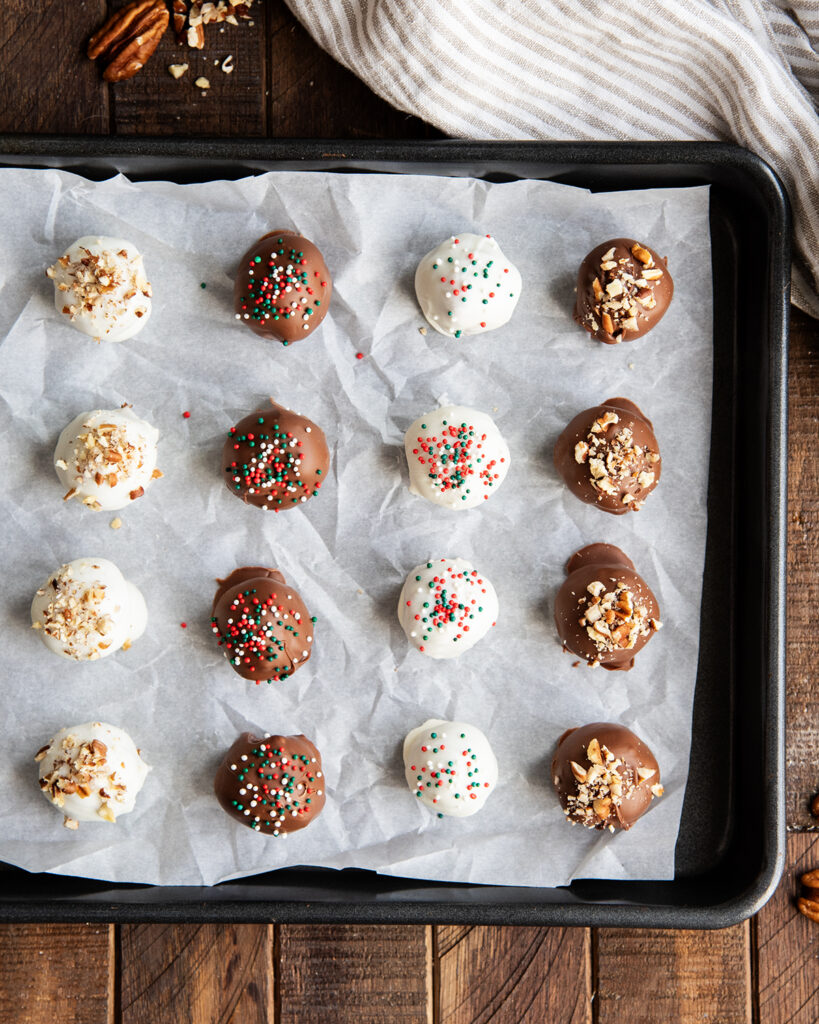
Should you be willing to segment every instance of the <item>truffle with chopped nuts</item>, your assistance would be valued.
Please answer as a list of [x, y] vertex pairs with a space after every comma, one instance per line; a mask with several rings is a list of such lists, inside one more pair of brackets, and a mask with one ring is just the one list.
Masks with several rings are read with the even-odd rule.
[[554, 463], [569, 489], [580, 500], [616, 515], [640, 509], [649, 493], [658, 485], [661, 472], [661, 458], [651, 422], [633, 402], [623, 398], [610, 398], [600, 405], [582, 412], [573, 418], [558, 438], [554, 450]]
[[553, 783], [568, 821], [591, 829], [628, 830], [646, 811], [654, 798], [663, 794], [658, 763], [649, 748], [633, 732], [619, 724], [598, 722], [567, 730], [559, 739], [551, 767]]
[[628, 670], [633, 667], [635, 655], [661, 627], [659, 607], [656, 598], [645, 582], [636, 572], [630, 559], [617, 547], [608, 544], [596, 543], [580, 549], [570, 559], [566, 567], [567, 577], [556, 596], [554, 614], [557, 631], [565, 648], [594, 667], [599, 666], [612, 670]]
[[405, 738], [403, 749], [405, 776], [409, 788], [421, 802], [440, 817], [446, 816], [463, 817], [470, 816], [481, 809], [497, 784], [498, 764], [487, 737], [473, 725], [436, 719], [430, 719], [411, 731]]
[[151, 286], [147, 280], [141, 255], [133, 244], [122, 239], [102, 236], [84, 236], [79, 239], [45, 272], [55, 286], [55, 307], [76, 329], [98, 341], [121, 342], [135, 336], [146, 324], [151, 312]]
[[246, 503], [265, 510], [281, 511], [298, 506], [317, 494], [326, 480], [329, 463], [329, 451], [324, 432], [309, 419], [279, 405], [271, 400], [270, 404], [247, 416], [230, 429], [222, 454], [223, 477], [229, 490]]
[[673, 282], [666, 265], [666, 261], [650, 248], [632, 239], [620, 238], [602, 243], [590, 252], [582, 262], [578, 275], [574, 319], [596, 339], [609, 345], [640, 338], [658, 323], [667, 310], [673, 295]]
[[142, 759], [130, 736], [120, 728], [101, 722], [89, 722], [62, 730], [37, 752], [35, 759], [39, 764], [39, 785], [44, 796], [63, 813], [65, 827], [76, 830], [79, 822], [105, 821], [115, 823], [119, 815], [131, 812], [150, 768]]
[[219, 765], [214, 782], [215, 793], [222, 808], [235, 820], [261, 834], [277, 837], [305, 828], [320, 814], [325, 804], [325, 784], [320, 753], [312, 742], [303, 735], [285, 736], [267, 734], [262, 738], [243, 732], [232, 745]]
[[246, 252], [239, 263], [234, 290], [234, 307], [236, 319], [261, 336], [278, 340], [287, 345], [311, 334], [322, 322], [328, 311], [332, 293], [332, 280], [321, 253], [313, 243], [299, 234], [279, 229], [262, 237]]
[[257, 682], [284, 680], [309, 660], [312, 648], [314, 623], [301, 597], [278, 570], [262, 567], [242, 567], [235, 570], [224, 580], [218, 580], [218, 588], [214, 597], [211, 622], [212, 630], [232, 667], [243, 678]]
[[101, 558], [84, 557], [76, 559], [62, 566], [37, 590], [31, 606], [32, 626], [48, 648], [60, 656], [77, 661], [95, 660], [106, 657], [121, 649], [125, 650], [144, 633], [147, 622], [147, 611], [142, 595], [135, 585], [125, 580], [120, 571], [112, 562]]

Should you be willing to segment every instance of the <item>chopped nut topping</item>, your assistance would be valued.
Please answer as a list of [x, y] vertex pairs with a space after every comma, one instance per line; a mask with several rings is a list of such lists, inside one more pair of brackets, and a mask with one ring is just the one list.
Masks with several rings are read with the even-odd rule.
[[[616, 830], [617, 809], [645, 779], [652, 777], [656, 772], [641, 766], [637, 769], [637, 773], [594, 737], [587, 746], [586, 755], [590, 763], [588, 769], [573, 761], [570, 765], [576, 784], [576, 793], [567, 795], [564, 813], [572, 823], [579, 823], [588, 828]], [[661, 797], [663, 787], [659, 784], [651, 788], [652, 796]]]
[[[63, 307], [62, 312], [73, 321], [83, 312], [91, 312], [96, 308], [104, 321], [109, 324], [107, 331], [114, 327], [122, 311], [122, 303], [140, 293], [146, 298], [152, 295], [151, 285], [144, 279], [140, 255], [131, 256], [123, 249], [116, 253], [105, 250], [97, 254], [83, 246], [80, 258], [73, 262], [67, 254], [59, 258], [56, 263], [46, 270], [46, 276], [56, 280], [59, 289], [72, 292], [74, 300]], [[136, 315], [142, 315], [146, 311], [137, 309]]]
[[[640, 636], [646, 636], [663, 625], [657, 620], [649, 617], [648, 610], [645, 606], [636, 604], [634, 594], [622, 582], [609, 592], [601, 581], [594, 581], [587, 586], [588, 598], [581, 598], [581, 614], [579, 622], [600, 653], [610, 653], [621, 650], [632, 650]], [[594, 659], [593, 664], [597, 664], [599, 659]]]
[[[77, 483], [63, 498], [68, 500], [82, 490], [84, 483], [92, 481], [98, 486], [105, 484], [114, 489], [120, 481], [130, 478], [142, 469], [147, 459], [148, 442], [145, 437], [128, 430], [126, 426], [109, 423], [93, 424], [89, 422], [83, 425], [84, 432], [79, 434], [75, 445], [74, 456], [70, 468]], [[100, 510], [102, 506], [94, 496], [90, 495], [82, 499], [84, 504], [95, 510]], [[161, 471], [155, 470], [153, 475], [161, 475]], [[64, 461], [61, 468], [68, 469]]]
[[641, 508], [647, 494], [655, 484], [656, 474], [652, 468], [659, 460], [659, 453], [635, 443], [632, 429], [626, 426], [618, 428], [619, 416], [611, 410], [607, 410], [589, 426], [586, 438], [575, 445], [574, 455], [576, 463], [588, 465], [591, 486], [600, 493], [600, 500], [604, 494], [618, 498], [620, 503], [636, 511]]
[[[87, 657], [86, 653], [96, 636], [108, 631], [111, 623], [109, 616], [103, 610], [106, 586], [101, 584], [89, 586], [74, 579], [70, 565], [64, 565], [50, 583], [51, 594], [49, 602], [42, 614], [42, 620], [34, 623], [34, 628], [43, 630], [46, 635], [60, 642], [66, 655], [77, 660], [83, 660]], [[42, 596], [44, 591], [37, 591], [38, 596]]]
[[584, 323], [593, 332], [597, 332], [600, 327], [617, 342], [622, 341], [628, 333], [636, 333], [640, 328], [640, 318], [656, 307], [656, 300], [653, 294], [653, 287], [664, 275], [664, 271], [656, 266], [651, 251], [636, 242], [631, 248], [630, 256], [616, 258], [616, 247], [611, 247], [601, 258], [597, 273], [592, 281], [593, 307], [585, 314]]

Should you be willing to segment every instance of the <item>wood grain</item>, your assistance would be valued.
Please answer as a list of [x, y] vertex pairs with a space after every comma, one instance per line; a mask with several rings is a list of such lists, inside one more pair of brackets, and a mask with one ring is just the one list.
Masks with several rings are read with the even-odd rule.
[[796, 897], [801, 891], [797, 878], [806, 871], [819, 867], [819, 836], [812, 834], [793, 834], [788, 837], [788, 865], [775, 895], [757, 917], [755, 922], [758, 974], [759, 1024], [814, 1024], [819, 1018], [819, 923], [808, 920], [797, 911], [794, 904]]
[[749, 927], [747, 923], [719, 931], [679, 931], [600, 929], [597, 935], [597, 957], [596, 1024], [656, 1024], [667, 1021], [679, 1024], [752, 1024], [752, 993]]
[[273, 1020], [274, 986], [272, 925], [123, 925], [120, 930], [120, 984], [121, 1024], [266, 1024]]
[[5, 1024], [105, 1024], [113, 1023], [114, 982], [113, 925], [0, 925], [0, 1023]]
[[588, 929], [487, 927], [456, 928], [439, 927], [435, 929], [437, 989], [435, 1024], [518, 1024], [522, 1022], [553, 1022], [557, 1024], [591, 1024], [591, 975], [590, 934]]
[[431, 1021], [431, 930], [422, 926], [313, 926], [283, 925], [277, 927], [278, 973], [277, 1024], [427, 1024]]

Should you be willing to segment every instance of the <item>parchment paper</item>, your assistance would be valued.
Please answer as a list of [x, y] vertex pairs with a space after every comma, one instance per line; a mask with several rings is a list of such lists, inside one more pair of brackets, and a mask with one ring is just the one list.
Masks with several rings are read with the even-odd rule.
[[[578, 877], [671, 878], [688, 761], [704, 553], [711, 394], [711, 277], [707, 189], [663, 190], [600, 195], [545, 182], [488, 183], [458, 178], [276, 173], [240, 181], [190, 185], [87, 181], [67, 172], [0, 170], [0, 377], [2, 632], [6, 722], [0, 760], [0, 858], [26, 868], [123, 881], [208, 884], [289, 864], [353, 866], [430, 879], [550, 886]], [[578, 547], [600, 539], [622, 546], [658, 596], [665, 625], [628, 674], [574, 667], [557, 642], [551, 609], [567, 557]], [[659, 757], [666, 793], [629, 834], [602, 835], [567, 826], [551, 787], [548, 766], [556, 739], [566, 726], [615, 719], [636, 730]], [[577, 501], [558, 480], [549, 454], [557, 434], [575, 413], [614, 395], [632, 398], [653, 419], [663, 455], [662, 482], [640, 513], [615, 518]], [[317, 617], [313, 658], [286, 683], [255, 686], [235, 676], [208, 630], [214, 579], [245, 563], [280, 567]], [[239, 730], [308, 734], [323, 753], [329, 798], [323, 814], [306, 830], [277, 841], [233, 824], [211, 795], [215, 766]], [[130, 650], [96, 663], [76, 664], [54, 657], [29, 627], [28, 605], [36, 588], [60, 564], [85, 554], [111, 558], [147, 597], [149, 630]], [[317, 421], [329, 437], [333, 468], [321, 495], [302, 508], [275, 515], [242, 505], [221, 481], [219, 457], [227, 429], [270, 396]], [[69, 832], [39, 792], [33, 754], [56, 730], [93, 718], [125, 727], [154, 767], [132, 815]], [[318, 332], [290, 348], [262, 341], [232, 319], [232, 279], [239, 256], [258, 235], [291, 226], [318, 243], [336, 280], [331, 312]], [[79, 412], [125, 403], [160, 429], [160, 480], [110, 528], [111, 515], [63, 502], [51, 455], [61, 428]], [[442, 399], [490, 412], [509, 443], [513, 464], [502, 489], [480, 509], [455, 514], [409, 494], [401, 440], [407, 425]], [[415, 264], [441, 238], [463, 231], [491, 232], [523, 275], [522, 297], [510, 325], [483, 336], [456, 341], [427, 331], [412, 292]], [[44, 270], [77, 236], [98, 233], [126, 237], [141, 249], [154, 291], [153, 316], [141, 335], [123, 344], [98, 345], [59, 320]], [[593, 341], [571, 321], [575, 273], [584, 254], [602, 239], [635, 236], [668, 256], [677, 294], [662, 324], [643, 340], [610, 348]], [[429, 557], [467, 557], [493, 581], [501, 602], [498, 626], [461, 659], [438, 663], [409, 648], [395, 616], [398, 594], [407, 570]], [[431, 716], [469, 720], [488, 734], [500, 764], [500, 784], [483, 811], [468, 819], [437, 819], [414, 799], [404, 783], [400, 749], [405, 732]]]

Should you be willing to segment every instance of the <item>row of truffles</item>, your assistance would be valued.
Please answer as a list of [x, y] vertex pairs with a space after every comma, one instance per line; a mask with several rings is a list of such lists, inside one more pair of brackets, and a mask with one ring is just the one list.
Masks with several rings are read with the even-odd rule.
[[[240, 259], [234, 281], [234, 317], [257, 335], [289, 345], [312, 334], [327, 316], [332, 294], [332, 278], [319, 249], [308, 238], [287, 229], [276, 229], [257, 240]], [[415, 295], [425, 319], [438, 333], [455, 338], [480, 334], [501, 327], [510, 321], [520, 297], [522, 282], [519, 270], [506, 258], [493, 236], [466, 233], [445, 239], [421, 259], [415, 274]], [[152, 289], [145, 275], [142, 257], [133, 244], [120, 238], [86, 235], [75, 242], [46, 272], [55, 285], [55, 308], [75, 328], [98, 341], [120, 342], [133, 337], [142, 329], [150, 316]], [[597, 340], [611, 345], [640, 338], [659, 322], [671, 302], [674, 286], [665, 261], [653, 249], [633, 239], [617, 238], [600, 244], [585, 257], [578, 274], [574, 319]]]
[[[627, 830], [663, 792], [657, 760], [643, 741], [624, 726], [614, 723], [594, 723], [565, 731], [559, 739], [551, 766], [552, 781], [567, 820], [591, 829]], [[325, 783], [320, 752], [306, 736], [254, 735], [248, 732], [241, 734], [222, 758], [213, 781], [217, 802], [232, 819], [262, 835], [280, 837], [308, 827], [326, 805]], [[90, 722], [58, 731], [34, 756], [39, 766], [39, 786], [44, 797], [63, 814], [65, 827], [76, 831], [80, 822], [116, 822], [119, 816], [131, 812], [150, 770], [130, 736], [120, 728], [101, 722]], [[416, 798], [439, 817], [468, 817], [480, 811], [498, 784], [498, 763], [487, 737], [479, 728], [463, 722], [430, 719], [408, 733], [402, 746], [406, 783]]]

